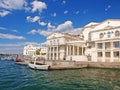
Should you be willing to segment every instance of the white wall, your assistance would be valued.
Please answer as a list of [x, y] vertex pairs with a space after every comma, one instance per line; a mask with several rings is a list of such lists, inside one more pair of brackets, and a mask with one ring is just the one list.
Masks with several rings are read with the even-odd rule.
[[[115, 39], [115, 38], [118, 38], [118, 37], [115, 36], [115, 31], [119, 31], [120, 32], [120, 28], [117, 29], [111, 29], [111, 30], [101, 30], [101, 31], [93, 32], [91, 33], [91, 41], [97, 41], [97, 40]], [[104, 37], [103, 38], [98, 37], [100, 36], [100, 33], [103, 33], [104, 34]], [[110, 38], [108, 38], [108, 32], [110, 32], [111, 37]], [[119, 38], [120, 38], [120, 37]]]

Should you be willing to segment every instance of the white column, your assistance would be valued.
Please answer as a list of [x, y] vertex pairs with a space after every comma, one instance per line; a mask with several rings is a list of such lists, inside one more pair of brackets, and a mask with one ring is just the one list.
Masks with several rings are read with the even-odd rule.
[[83, 46], [82, 48], [82, 57], [83, 55]]
[[79, 55], [79, 46], [77, 46], [77, 55]]
[[56, 60], [58, 60], [58, 45], [56, 48]]
[[51, 47], [48, 48], [50, 49], [49, 56], [49, 60], [51, 60]]
[[69, 49], [70, 49], [69, 54], [71, 57], [71, 46], [70, 44]]
[[49, 60], [49, 47], [47, 47], [46, 59]]
[[[98, 52], [97, 51], [98, 50], [98, 43], [95, 43], [95, 52], [93, 52], [91, 53], [92, 55], [91, 55], [91, 60], [97, 62], [98, 61], [98, 56], [97, 56]], [[92, 53], [94, 53], [93, 55]], [[93, 56], [94, 55], [94, 56]]]
[[68, 56], [68, 46], [67, 44], [66, 56]]
[[105, 62], [105, 57], [106, 59], [105, 52], [105, 42], [103, 42], [103, 50], [102, 48], [103, 57], [102, 62]]
[[114, 60], [113, 48], [113, 42], [110, 42], [111, 46], [110, 47], [110, 54], [111, 58], [110, 56], [110, 62], [114, 62], [113, 58]]
[[55, 50], [54, 52], [55, 48], [54, 50], [55, 47], [53, 47], [53, 55], [52, 60], [56, 59], [55, 58], [54, 54]]
[[73, 52], [72, 50], [73, 53], [73, 57], [75, 54], [75, 46], [73, 44]]

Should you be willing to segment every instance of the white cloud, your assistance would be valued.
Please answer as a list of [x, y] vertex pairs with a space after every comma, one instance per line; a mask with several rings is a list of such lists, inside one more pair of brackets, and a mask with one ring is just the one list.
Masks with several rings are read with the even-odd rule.
[[8, 46], [11, 47], [17, 47], [25, 45], [20, 43], [16, 43], [14, 44], [0, 44], [0, 48], [1, 46], [8, 47]]
[[48, 24], [40, 20], [40, 17], [38, 16], [30, 17], [32, 16], [27, 16], [26, 18], [27, 22], [33, 22], [31, 23], [38, 22], [39, 25], [44, 26]]
[[17, 34], [18, 30], [12, 30], [12, 32], [16, 32]]
[[67, 14], [69, 12], [66, 10], [65, 9], [64, 14]]
[[32, 7], [32, 11], [33, 13], [38, 10], [40, 13], [41, 13], [43, 9], [47, 9], [47, 7], [46, 3], [39, 1], [35, 1], [37, 0], [34, 1], [31, 3]]
[[17, 39], [22, 40], [20, 39], [24, 39], [26, 38], [22, 36], [18, 36], [10, 34], [4, 34], [0, 33], [0, 38], [7, 39]]
[[83, 12], [83, 14], [87, 14], [88, 10], [89, 9], [85, 9]]
[[79, 11], [76, 11], [75, 14], [79, 14]]
[[62, 1], [62, 5], [67, 3], [66, 2], [65, 0], [64, 0]]
[[48, 26], [48, 29], [55, 29], [55, 25], [54, 27], [49, 21], [47, 28]]
[[29, 32], [26, 34], [36, 34], [38, 31], [34, 29]]
[[1, 12], [0, 10], [0, 16], [3, 17], [9, 14], [10, 14], [10, 12], [6, 10], [2, 10]]
[[0, 27], [0, 30], [6, 30], [6, 28], [4, 27]]
[[111, 5], [108, 5], [106, 9], [105, 7], [105, 11], [108, 11], [111, 7]]
[[38, 21], [39, 25], [44, 26], [46, 26], [47, 23], [43, 22], [41, 22], [40, 20]]
[[53, 32], [51, 31], [50, 31], [46, 30], [48, 31], [42, 30], [38, 30], [38, 32], [40, 35], [47, 36], [51, 34]]
[[24, 9], [25, 6], [27, 6], [27, 4], [26, 0], [0, 0], [0, 8], [11, 10], [17, 10]]
[[26, 18], [28, 22], [36, 22], [41, 19], [39, 18], [41, 17], [37, 16], [33, 17], [29, 16], [26, 17]]
[[58, 31], [62, 31], [69, 30], [73, 29], [72, 22], [71, 21], [67, 21], [62, 24], [58, 25], [58, 27], [54, 30]]
[[23, 10], [21, 9], [27, 10], [28, 6], [27, 7], [28, 3], [25, 1], [27, 0], [0, 0], [0, 5], [1, 11], [0, 12], [0, 16], [3, 17], [11, 13], [13, 9], [14, 10]]
[[40, 29], [36, 30], [32, 30], [28, 33], [30, 34], [34, 34], [39, 33], [40, 35], [47, 36], [54, 32], [61, 32], [68, 33], [76, 35], [80, 34], [82, 29], [80, 28], [74, 28], [71, 21], [67, 20], [69, 21], [65, 21], [65, 22], [61, 24], [56, 27], [52, 25], [50, 24], [52, 23], [48, 23], [48, 29], [46, 30], [42, 30]]
[[58, 16], [57, 15], [55, 12], [51, 15], [54, 17]]

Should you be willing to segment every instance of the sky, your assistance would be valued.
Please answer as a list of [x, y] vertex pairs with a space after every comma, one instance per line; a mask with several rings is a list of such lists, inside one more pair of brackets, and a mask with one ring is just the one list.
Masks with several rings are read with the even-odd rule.
[[98, 22], [98, 23], [108, 19], [120, 19], [120, 0], [0, 0], [0, 52], [15, 54], [22, 54], [23, 50], [23, 47], [27, 44], [31, 43], [36, 44], [43, 43], [46, 41], [46, 37], [52, 33], [55, 32], [63, 32], [73, 34], [80, 34], [81, 32], [82, 27], [83, 27], [91, 22]]

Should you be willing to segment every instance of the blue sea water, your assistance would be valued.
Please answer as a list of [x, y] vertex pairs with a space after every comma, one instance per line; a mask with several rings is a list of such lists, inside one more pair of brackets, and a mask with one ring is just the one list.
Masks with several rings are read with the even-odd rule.
[[15, 64], [14, 63], [13, 61], [1, 61], [0, 59], [0, 90], [120, 90], [120, 70], [102, 69], [88, 68], [73, 70], [66, 70], [48, 71], [44, 71], [32, 70], [25, 66], [23, 66]]

